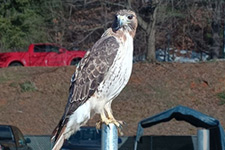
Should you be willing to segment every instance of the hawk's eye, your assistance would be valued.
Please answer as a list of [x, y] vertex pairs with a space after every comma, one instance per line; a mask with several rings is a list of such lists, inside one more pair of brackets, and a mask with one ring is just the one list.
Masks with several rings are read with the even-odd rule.
[[128, 18], [129, 19], [131, 20], [133, 17], [133, 15], [129, 15]]

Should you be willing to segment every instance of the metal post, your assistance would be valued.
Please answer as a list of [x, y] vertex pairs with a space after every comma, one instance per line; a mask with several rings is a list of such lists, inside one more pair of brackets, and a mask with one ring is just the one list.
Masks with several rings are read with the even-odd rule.
[[209, 138], [210, 140], [210, 135], [209, 130], [205, 129], [198, 129], [197, 134], [197, 141], [198, 147], [197, 145], [198, 149], [196, 150], [210, 150], [210, 142]]
[[118, 150], [118, 134], [117, 127], [112, 123], [108, 125], [103, 124], [102, 126], [102, 130], [101, 145], [101, 150]]

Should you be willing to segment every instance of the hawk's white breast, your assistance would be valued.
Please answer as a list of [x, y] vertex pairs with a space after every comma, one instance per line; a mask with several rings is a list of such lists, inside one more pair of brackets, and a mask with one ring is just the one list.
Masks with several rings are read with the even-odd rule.
[[106, 76], [104, 80], [100, 85], [98, 89], [99, 93], [99, 95], [103, 96], [107, 101], [113, 100], [122, 90], [128, 82], [129, 79], [132, 71], [133, 57], [133, 39], [128, 32], [125, 32], [126, 40], [125, 42], [117, 40], [120, 42], [120, 48], [119, 46], [118, 52], [115, 58], [114, 62], [111, 67], [110, 66], [109, 72]]

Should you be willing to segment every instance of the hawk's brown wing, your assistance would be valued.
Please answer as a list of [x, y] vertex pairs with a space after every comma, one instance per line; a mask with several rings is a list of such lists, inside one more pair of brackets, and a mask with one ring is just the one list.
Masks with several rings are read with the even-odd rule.
[[87, 101], [87, 99], [91, 97], [97, 89], [99, 85], [103, 80], [113, 62], [118, 50], [119, 46], [119, 44], [115, 37], [111, 36], [107, 37], [105, 37], [96, 42], [96, 43], [81, 62], [78, 67], [75, 73], [75, 79], [71, 85], [70, 93], [71, 92], [68, 102], [73, 105], [74, 105], [72, 109], [69, 111], [67, 115], [69, 115], [76, 110], [79, 106]]
[[98, 41], [97, 41], [91, 50], [87, 52], [85, 56], [81, 61], [76, 70], [71, 80], [71, 83], [67, 105], [63, 116], [55, 130], [53, 131], [54, 139], [56, 140], [63, 127], [68, 121], [69, 117], [77, 108], [88, 100], [94, 93], [97, 89], [99, 85], [103, 80], [114, 60], [116, 56], [117, 52], [119, 48], [119, 44], [115, 37], [111, 36], [105, 36], [107, 37], [103, 37]]

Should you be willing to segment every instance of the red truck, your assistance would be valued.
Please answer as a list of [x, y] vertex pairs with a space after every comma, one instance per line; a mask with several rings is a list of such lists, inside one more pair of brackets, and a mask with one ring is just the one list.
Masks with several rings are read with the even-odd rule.
[[30, 44], [27, 52], [16, 52], [0, 53], [0, 68], [4, 67], [13, 66], [62, 66], [73, 65], [77, 65], [79, 62], [84, 56], [86, 52], [87, 51], [70, 51], [56, 44], [48, 43], [41, 43], [37, 44]]

